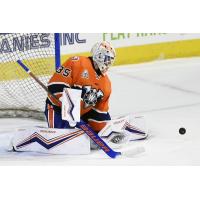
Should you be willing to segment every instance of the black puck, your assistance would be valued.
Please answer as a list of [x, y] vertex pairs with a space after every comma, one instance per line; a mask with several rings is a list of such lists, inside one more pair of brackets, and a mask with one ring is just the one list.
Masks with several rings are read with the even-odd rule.
[[182, 127], [182, 128], [179, 129], [179, 133], [182, 135], [186, 133], [186, 129]]

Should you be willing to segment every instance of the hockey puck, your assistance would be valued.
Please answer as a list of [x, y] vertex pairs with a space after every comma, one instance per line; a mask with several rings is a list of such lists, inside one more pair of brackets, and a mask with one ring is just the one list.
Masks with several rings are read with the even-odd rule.
[[182, 128], [179, 129], [179, 133], [182, 135], [186, 133], [186, 129], [182, 127]]

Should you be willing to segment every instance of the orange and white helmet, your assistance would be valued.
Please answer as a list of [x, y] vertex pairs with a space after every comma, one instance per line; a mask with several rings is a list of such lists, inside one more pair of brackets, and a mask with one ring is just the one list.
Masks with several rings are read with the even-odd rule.
[[115, 49], [113, 48], [109, 42], [103, 41], [104, 42], [99, 42], [95, 44], [92, 48], [91, 52], [94, 63], [99, 69], [104, 76], [105, 74], [109, 68], [109, 67], [113, 65], [116, 55]]

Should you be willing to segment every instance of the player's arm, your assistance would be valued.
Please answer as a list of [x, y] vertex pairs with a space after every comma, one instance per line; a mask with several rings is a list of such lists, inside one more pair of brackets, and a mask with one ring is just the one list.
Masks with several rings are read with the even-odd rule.
[[[59, 98], [62, 96], [63, 89], [66, 88], [70, 88], [72, 84], [73, 79], [72, 81], [73, 66], [74, 64], [72, 59], [70, 58], [59, 67], [58, 67], [56, 71], [49, 81], [48, 86], [48, 90], [53, 94]], [[52, 104], [58, 106], [57, 103], [54, 98], [53, 98], [49, 96], [48, 95], [48, 99], [51, 103]]]

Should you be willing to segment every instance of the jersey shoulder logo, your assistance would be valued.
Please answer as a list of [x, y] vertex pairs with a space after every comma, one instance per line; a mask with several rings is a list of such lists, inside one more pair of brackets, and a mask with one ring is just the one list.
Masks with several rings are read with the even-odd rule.
[[78, 56], [74, 56], [70, 58], [72, 59], [71, 60], [73, 61], [77, 61], [81, 58]]
[[91, 87], [92, 86], [84, 86], [83, 89], [82, 98], [84, 102], [84, 108], [87, 108], [91, 106], [95, 106], [98, 101], [98, 100], [102, 99], [104, 95], [102, 91]]
[[81, 75], [82, 78], [89, 79], [89, 75], [88, 70], [84, 70]]

